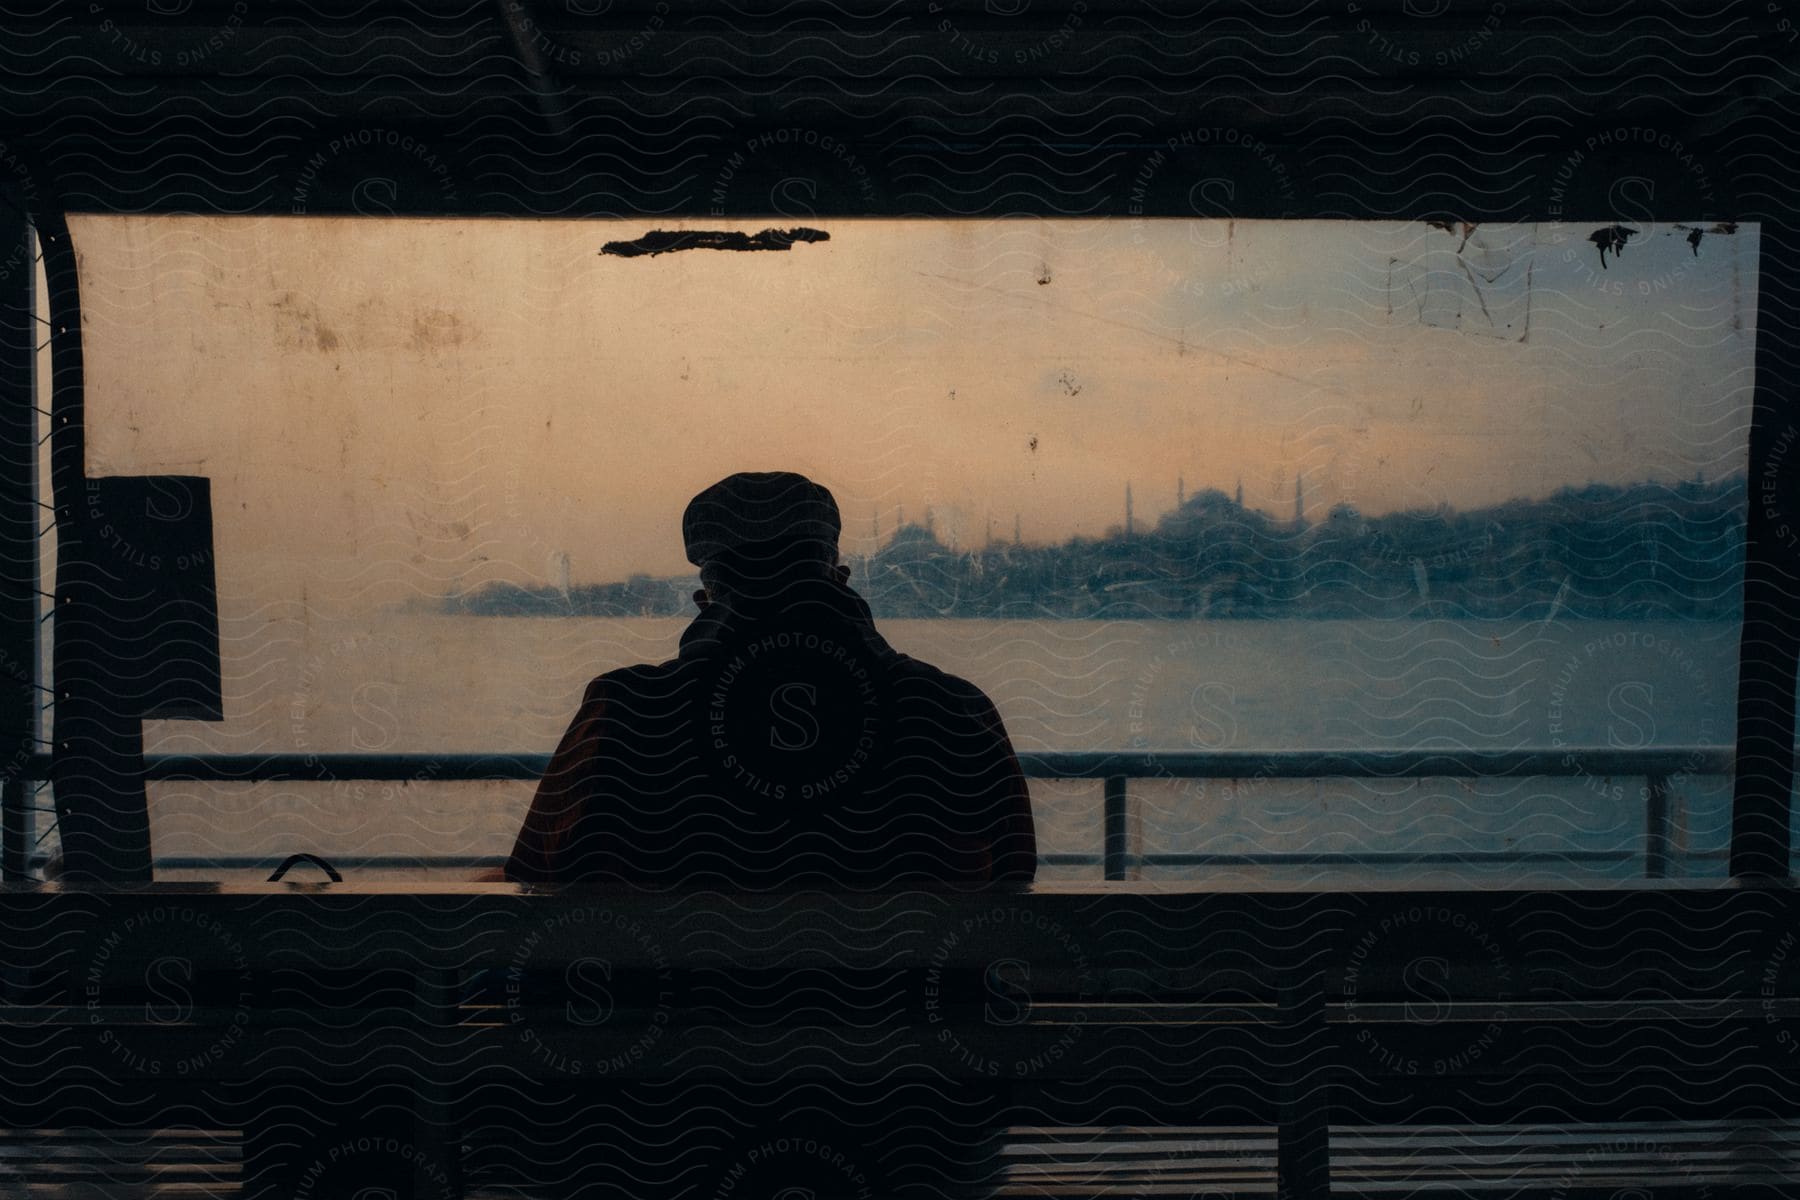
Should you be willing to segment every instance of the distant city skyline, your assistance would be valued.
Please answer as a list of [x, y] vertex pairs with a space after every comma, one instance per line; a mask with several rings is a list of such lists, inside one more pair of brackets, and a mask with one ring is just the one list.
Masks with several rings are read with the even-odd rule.
[[[1725, 619], [1740, 611], [1746, 478], [1740, 474], [1711, 483], [1595, 485], [1544, 498], [1456, 512], [1364, 516], [1341, 506], [1316, 525], [1297, 513], [1284, 522], [1240, 506], [1234, 497], [1209, 488], [1147, 529], [1136, 529], [1133, 515], [1104, 538], [1024, 545], [1001, 542], [960, 549], [947, 546], [931, 533], [929, 520], [898, 526], [875, 554], [848, 554], [852, 582], [878, 616], [1039, 619], [1350, 618], [1434, 615], [1504, 619], [1594, 618]], [[423, 611], [481, 618], [597, 616], [677, 616], [692, 612], [699, 579], [692, 571], [669, 578], [642, 574], [593, 584], [547, 587], [508, 581], [451, 589]]]
[[833, 489], [844, 515], [846, 554], [871, 545], [871, 519], [930, 513], [941, 536], [970, 547], [1015, 524], [1026, 542], [1100, 536], [1123, 519], [1126, 482], [1140, 524], [1209, 486], [1284, 520], [1300, 477], [1310, 520], [1345, 502], [1367, 513], [1540, 497], [1566, 485], [1720, 477], [1743, 468], [1753, 372], [1759, 228], [1690, 241], [1673, 226], [1647, 226], [1602, 268], [1584, 225], [1495, 225], [1451, 232], [1421, 223], [1070, 220], [827, 220], [830, 240], [776, 253], [693, 251], [632, 260], [598, 255], [600, 244], [658, 227], [757, 228], [747, 222], [394, 220], [75, 215], [70, 228], [82, 260], [91, 473], [183, 472], [213, 477], [222, 586], [311, 587], [363, 604], [434, 592], [453, 578], [558, 581], [566, 553], [572, 582], [683, 571], [679, 518], [688, 497], [731, 470], [800, 469]]
[[[1258, 512], [1278, 523], [1311, 525], [1325, 518], [1343, 500], [1317, 506], [1308, 501], [1303, 476], [1297, 478], [1293, 502], [1285, 515], [1277, 508], [1263, 508], [1246, 503], [1240, 478], [1230, 489], [1212, 483], [1189, 489], [1184, 476], [1177, 476], [1173, 504], [1145, 517], [1136, 517], [1136, 532], [1142, 533], [1181, 508], [1183, 502], [1213, 492], [1250, 511]], [[880, 511], [871, 509], [867, 532], [858, 538], [851, 514], [843, 513], [840, 543], [846, 553], [868, 553], [866, 547], [887, 545], [898, 528], [908, 525], [938, 532], [933, 506], [927, 505], [924, 515], [906, 520], [903, 505], [896, 505], [889, 522]], [[987, 534], [975, 542], [958, 542], [953, 534], [942, 539], [948, 548], [977, 549], [987, 545], [1008, 543], [1035, 545], [1053, 544], [1072, 536], [1103, 537], [1120, 530], [1130, 532], [1134, 514], [1131, 489], [1137, 481], [1125, 480], [1126, 497], [1119, 520], [1098, 533], [1082, 533], [1032, 538], [1023, 535], [1023, 512], [1014, 512], [1009, 534], [998, 536], [993, 518], [988, 521]], [[1581, 486], [1599, 481], [1589, 480], [1579, 484], [1567, 483], [1509, 497], [1499, 502], [1540, 500], [1563, 488]], [[1677, 483], [1693, 482], [1710, 483], [1744, 471], [1724, 472], [1710, 479], [1702, 468], [1685, 479], [1653, 480], [1630, 480], [1626, 483], [1648, 482]], [[1402, 511], [1430, 511], [1437, 506], [1425, 505], [1414, 509], [1394, 508], [1379, 510], [1356, 509], [1360, 514], [1370, 516]], [[1444, 504], [1445, 508], [1462, 512], [1468, 507]], [[561, 552], [565, 565], [569, 554]]]

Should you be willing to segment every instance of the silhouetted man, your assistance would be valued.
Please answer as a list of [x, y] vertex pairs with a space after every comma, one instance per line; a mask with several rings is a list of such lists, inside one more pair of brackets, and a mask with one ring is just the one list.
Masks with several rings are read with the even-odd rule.
[[700, 613], [683, 634], [677, 659], [610, 671], [592, 681], [542, 780], [504, 872], [514, 882], [622, 882], [651, 887], [768, 888], [888, 888], [931, 883], [971, 885], [1032, 881], [1037, 860], [1028, 788], [999, 715], [985, 694], [971, 683], [896, 651], [876, 632], [868, 604], [847, 585], [849, 569], [838, 562], [839, 512], [830, 491], [796, 473], [755, 472], [732, 475], [695, 496], [682, 517], [687, 557], [701, 569]]
[[[614, 670], [593, 680], [553, 757], [504, 871], [521, 882], [617, 882], [649, 887], [742, 890], [793, 888], [883, 889], [931, 884], [978, 886], [1034, 879], [1037, 849], [1027, 785], [1000, 718], [989, 699], [971, 683], [895, 651], [875, 630], [868, 604], [850, 588], [838, 555], [840, 515], [830, 491], [795, 473], [734, 474], [693, 498], [682, 519], [688, 559], [701, 568], [700, 614], [683, 634], [675, 660]], [[995, 1087], [871, 1081], [708, 1081], [698, 1076], [631, 1088], [580, 1133], [584, 1166], [565, 1161], [557, 1139], [545, 1157], [576, 1194], [682, 1194], [750, 1200], [781, 1196], [932, 1195], [950, 1177], [981, 1187], [995, 1176], [994, 1140], [1004, 1099]], [[887, 969], [798, 983], [808, 1018], [863, 1028], [905, 989]], [[693, 985], [714, 999], [741, 986], [744, 1010], [765, 1021], [777, 994], [754, 973]]]

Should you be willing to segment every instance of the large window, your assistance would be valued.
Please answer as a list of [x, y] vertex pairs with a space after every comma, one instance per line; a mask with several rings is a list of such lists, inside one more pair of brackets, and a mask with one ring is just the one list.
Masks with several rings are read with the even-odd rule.
[[[1648, 808], [1662, 807], [1672, 874], [1723, 873], [1731, 788], [1692, 751], [1733, 741], [1759, 234], [1755, 225], [1462, 225], [1223, 221], [819, 221], [829, 238], [785, 249], [602, 253], [656, 226], [643, 222], [92, 217], [73, 218], [86, 322], [89, 474], [181, 473], [212, 477], [227, 710], [223, 723], [150, 722], [147, 751], [430, 753], [551, 750], [589, 678], [613, 666], [672, 657], [697, 585], [678, 536], [681, 507], [699, 488], [736, 469], [800, 469], [831, 487], [846, 518], [842, 550], [894, 645], [978, 682], [996, 700], [1020, 751], [1116, 750], [1127, 756], [1133, 872], [1151, 878], [1320, 878], [1346, 871], [1410, 878], [1595, 878], [1644, 873]], [[424, 760], [418, 783], [151, 784], [154, 845], [168, 879], [309, 849], [376, 875], [430, 869], [455, 875], [510, 848], [531, 784], [434, 782]], [[1046, 877], [1096, 877], [1102, 840], [1099, 780], [1033, 780]], [[1466, 756], [1465, 770], [1414, 778], [1287, 778], [1297, 752], [1433, 750]], [[1491, 775], [1482, 755], [1531, 747], [1564, 751], [1557, 775]], [[1246, 751], [1239, 779], [1182, 777], [1181, 751]], [[1648, 766], [1586, 770], [1581, 751], [1664, 752]]]

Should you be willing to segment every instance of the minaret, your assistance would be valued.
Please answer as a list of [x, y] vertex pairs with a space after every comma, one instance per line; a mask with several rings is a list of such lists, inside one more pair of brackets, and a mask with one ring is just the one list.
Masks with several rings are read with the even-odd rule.
[[1241, 478], [1240, 476], [1237, 482], [1235, 494], [1235, 500], [1236, 504], [1239, 508], [1243, 508], [1243, 490]]
[[1306, 525], [1303, 496], [1303, 476], [1298, 471], [1296, 475], [1295, 492], [1294, 525], [1296, 529], [1304, 529]]
[[871, 517], [872, 527], [872, 544], [873, 548], [878, 550], [880, 546], [879, 517], [878, 509], [872, 511]]
[[1134, 531], [1133, 516], [1133, 502], [1131, 485], [1128, 480], [1125, 491], [1125, 534], [1128, 538], [1132, 536]]
[[1021, 544], [1021, 527], [1019, 514], [1015, 512], [1014, 542], [1015, 546]]
[[927, 505], [925, 515], [925, 529], [928, 535], [935, 536], [934, 515], [931, 506]]
[[558, 588], [564, 598], [569, 598], [571, 587], [571, 564], [569, 554], [565, 551], [558, 551], [556, 557]]
[[1178, 474], [1177, 501], [1177, 509], [1181, 508], [1185, 500], [1185, 484], [1184, 477]]

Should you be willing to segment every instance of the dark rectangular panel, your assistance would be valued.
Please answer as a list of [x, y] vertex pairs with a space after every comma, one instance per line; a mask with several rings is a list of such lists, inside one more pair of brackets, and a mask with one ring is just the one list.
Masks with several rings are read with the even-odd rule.
[[149, 718], [223, 719], [209, 478], [189, 476], [117, 476], [86, 480], [84, 541], [98, 586], [93, 594], [103, 613], [94, 650], [98, 675], [115, 702], [114, 712]]

